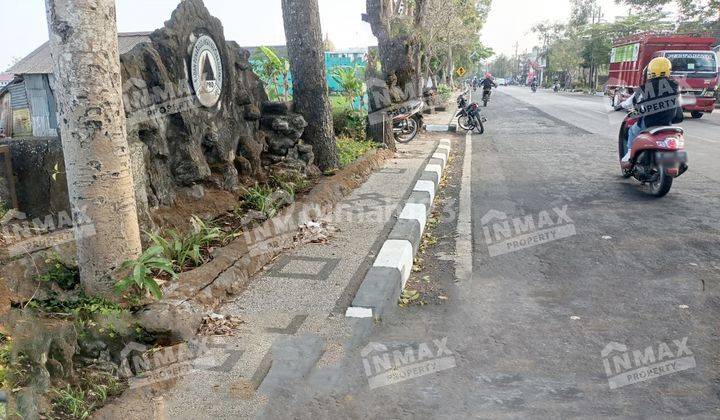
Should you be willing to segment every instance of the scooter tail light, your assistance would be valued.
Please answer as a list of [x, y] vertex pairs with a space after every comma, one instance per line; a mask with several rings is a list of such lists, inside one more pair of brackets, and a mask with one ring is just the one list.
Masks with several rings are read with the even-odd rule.
[[672, 137], [667, 138], [656, 142], [659, 147], [670, 149], [680, 149], [684, 148], [684, 139], [680, 138]]

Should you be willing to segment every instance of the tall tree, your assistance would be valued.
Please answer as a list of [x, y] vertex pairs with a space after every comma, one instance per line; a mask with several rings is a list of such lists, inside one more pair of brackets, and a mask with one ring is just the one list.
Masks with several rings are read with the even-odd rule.
[[282, 0], [283, 17], [289, 58], [293, 82], [294, 110], [306, 118], [308, 125], [303, 135], [303, 140], [313, 146], [317, 164], [323, 170], [331, 170], [339, 167], [339, 159], [333, 127], [332, 113], [328, 95], [323, 41], [318, 2], [317, 0]]
[[84, 290], [91, 295], [106, 295], [111, 293], [112, 283], [108, 275], [124, 261], [135, 258], [142, 252], [123, 106], [115, 6], [114, 0], [45, 0], [56, 86], [55, 92], [70, 200], [76, 222], [81, 217], [89, 219], [96, 232], [90, 236], [87, 229], [76, 226], [76, 241], [81, 280]]

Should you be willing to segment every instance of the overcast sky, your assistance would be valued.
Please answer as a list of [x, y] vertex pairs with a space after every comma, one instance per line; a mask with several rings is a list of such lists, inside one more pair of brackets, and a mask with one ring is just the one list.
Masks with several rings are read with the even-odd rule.
[[[492, 8], [482, 34], [481, 39], [485, 45], [490, 46], [496, 53], [515, 54], [514, 44], [518, 41], [520, 54], [536, 45], [540, 43], [530, 32], [530, 28], [536, 23], [544, 21], [558, 21], [565, 22], [570, 16], [570, 0], [493, 0]], [[627, 7], [617, 5], [614, 0], [599, 0], [605, 21], [614, 21], [615, 17], [627, 15], [628, 11]]]
[[[535, 41], [528, 31], [533, 24], [545, 20], [565, 20], [569, 14], [569, 0], [494, 0], [491, 13], [482, 35], [483, 41], [497, 52], [514, 53], [514, 42], [520, 41], [520, 52], [533, 46]], [[220, 18], [224, 25], [226, 38], [245, 46], [285, 44], [280, 0], [204, 0], [212, 14]], [[44, 0], [0, 0], [0, 8], [3, 19], [0, 28], [0, 69], [6, 69], [15, 57], [22, 58], [48, 39]], [[365, 9], [366, 0], [319, 0], [323, 28], [337, 48], [361, 47], [378, 44], [367, 24], [361, 21], [361, 15]], [[122, 32], [137, 31], [150, 31], [162, 26], [178, 3], [178, 0], [116, 0], [118, 16], [118, 30]], [[626, 13], [625, 8], [614, 5], [614, 0], [602, 0], [606, 18], [612, 19], [617, 15]]]

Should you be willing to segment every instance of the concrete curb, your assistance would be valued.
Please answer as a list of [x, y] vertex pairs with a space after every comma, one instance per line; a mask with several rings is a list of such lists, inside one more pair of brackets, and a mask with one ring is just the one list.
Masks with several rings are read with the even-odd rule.
[[412, 270], [414, 257], [418, 251], [420, 242], [444, 171], [447, 165], [451, 149], [450, 139], [442, 139], [424, 169], [392, 230], [375, 259], [345, 315], [349, 318], [371, 318], [380, 319], [383, 313], [396, 304]]

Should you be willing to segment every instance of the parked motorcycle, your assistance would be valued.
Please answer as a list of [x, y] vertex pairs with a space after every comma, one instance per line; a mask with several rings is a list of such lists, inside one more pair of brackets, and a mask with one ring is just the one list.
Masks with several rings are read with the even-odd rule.
[[400, 143], [407, 143], [413, 140], [417, 135], [419, 131], [423, 126], [423, 121], [422, 112], [424, 108], [424, 102], [421, 100], [410, 102], [396, 109], [392, 112], [393, 132], [396, 141]]
[[484, 122], [486, 122], [486, 117], [481, 114], [479, 105], [476, 103], [470, 103], [465, 96], [468, 92], [466, 91], [458, 97], [457, 101], [459, 110], [456, 114], [458, 121], [458, 126], [464, 130], [469, 131], [475, 131], [479, 134], [484, 134]]
[[685, 150], [684, 131], [681, 127], [671, 126], [653, 127], [643, 131], [634, 139], [630, 158], [628, 162], [623, 162], [622, 159], [627, 152], [628, 134], [629, 127], [637, 122], [638, 118], [636, 112], [630, 112], [622, 124], [619, 137], [619, 152], [622, 174], [624, 178], [634, 177], [644, 185], [648, 183], [650, 194], [656, 197], [663, 197], [670, 191], [674, 179], [680, 176], [688, 170], [687, 159], [687, 154]]

